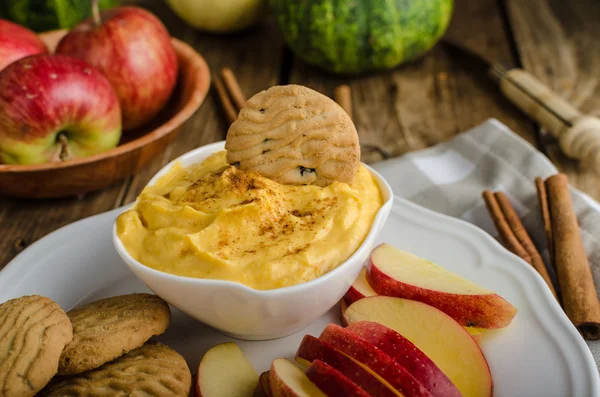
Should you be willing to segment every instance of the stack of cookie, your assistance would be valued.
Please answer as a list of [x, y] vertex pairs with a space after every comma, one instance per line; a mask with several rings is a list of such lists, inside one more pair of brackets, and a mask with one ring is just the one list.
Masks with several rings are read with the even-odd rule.
[[136, 390], [146, 396], [188, 396], [191, 386], [191, 373], [184, 358], [168, 346], [148, 341], [152, 336], [163, 334], [170, 323], [170, 310], [166, 302], [152, 294], [131, 294], [103, 299], [65, 313], [58, 304], [48, 298], [37, 295], [26, 296], [8, 301], [0, 305], [0, 397], [29, 397], [39, 392], [41, 396], [120, 396], [136, 395]]

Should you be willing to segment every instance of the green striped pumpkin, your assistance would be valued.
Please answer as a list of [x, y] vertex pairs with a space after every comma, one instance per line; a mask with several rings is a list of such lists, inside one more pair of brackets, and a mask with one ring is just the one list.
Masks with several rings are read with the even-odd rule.
[[428, 50], [440, 39], [448, 25], [453, 7], [453, 0], [270, 0], [270, 5], [273, 13], [288, 45], [295, 54], [307, 62], [335, 73], [354, 74], [391, 68], [403, 62], [416, 58]]

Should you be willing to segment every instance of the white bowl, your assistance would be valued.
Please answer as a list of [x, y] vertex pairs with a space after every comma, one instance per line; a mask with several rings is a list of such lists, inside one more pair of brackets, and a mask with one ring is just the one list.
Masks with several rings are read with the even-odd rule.
[[[134, 273], [155, 293], [173, 306], [202, 322], [236, 338], [250, 340], [261, 340], [277, 338], [292, 334], [307, 326], [332, 308], [342, 297], [356, 278], [368, 259], [376, 238], [387, 218], [392, 206], [393, 194], [389, 184], [376, 172], [366, 165], [369, 171], [376, 177], [384, 199], [384, 204], [378, 211], [370, 231], [362, 244], [350, 258], [331, 271], [316, 279], [297, 285], [271, 290], [256, 290], [241, 284], [229, 281], [186, 277], [162, 272], [143, 265], [131, 257], [116, 234], [116, 225], [113, 226], [113, 240], [116, 250]], [[153, 185], [157, 179], [168, 171], [176, 162], [180, 162], [184, 167], [201, 162], [211, 154], [224, 149], [224, 142], [217, 142], [191, 151], [179, 157], [161, 169], [147, 185]]]

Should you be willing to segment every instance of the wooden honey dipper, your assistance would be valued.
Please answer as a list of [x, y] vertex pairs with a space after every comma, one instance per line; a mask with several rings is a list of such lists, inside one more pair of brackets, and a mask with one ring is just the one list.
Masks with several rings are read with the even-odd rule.
[[500, 64], [494, 64], [491, 70], [491, 74], [498, 82], [501, 90], [506, 97], [530, 117], [546, 128], [549, 133], [557, 139], [561, 149], [568, 157], [580, 160], [586, 165], [600, 173], [600, 118], [584, 114], [558, 95], [529, 73], [522, 69], [517, 68], [508, 70], [504, 69]]
[[547, 129], [550, 134], [557, 139], [561, 149], [568, 157], [580, 160], [600, 173], [600, 119], [584, 114], [558, 95], [528, 72], [520, 68], [508, 61], [498, 62], [483, 55], [468, 40], [449, 29], [444, 38], [444, 42], [449, 48], [457, 50], [469, 57], [470, 63], [488, 71], [489, 75], [495, 80], [504, 96], [531, 118]]

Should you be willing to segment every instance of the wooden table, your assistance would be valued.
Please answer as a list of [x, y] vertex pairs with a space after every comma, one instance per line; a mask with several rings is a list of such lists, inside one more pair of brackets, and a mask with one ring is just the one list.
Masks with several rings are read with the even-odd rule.
[[[600, 199], [599, 177], [559, 154], [555, 143], [547, 140], [539, 129], [501, 96], [485, 74], [471, 66], [468, 60], [440, 44], [422, 59], [388, 72], [353, 78], [332, 76], [307, 65], [292, 55], [285, 47], [275, 26], [269, 21], [255, 29], [237, 34], [220, 36], [198, 32], [179, 20], [162, 0], [129, 0], [148, 8], [161, 17], [173, 36], [188, 42], [203, 55], [214, 72], [226, 66], [233, 69], [245, 94], [249, 96], [272, 85], [291, 83], [303, 84], [332, 96], [334, 87], [343, 83], [350, 84], [353, 94], [354, 116], [362, 142], [377, 145], [396, 155], [435, 145], [494, 116], [547, 154], [558, 167], [569, 175], [573, 184], [595, 198]], [[482, 52], [495, 59], [512, 61], [522, 66], [585, 111], [598, 114], [600, 107], [600, 23], [600, 2], [585, 0], [456, 0], [453, 24]], [[187, 123], [176, 141], [144, 170], [134, 177], [100, 192], [89, 194], [82, 198], [36, 201], [0, 199], [0, 269], [26, 247], [50, 232], [73, 221], [109, 210], [133, 201], [149, 179], [163, 164], [195, 147], [225, 138], [227, 126], [213, 94], [209, 95], [202, 107]], [[366, 162], [378, 161], [378, 154], [371, 153], [364, 156]]]

